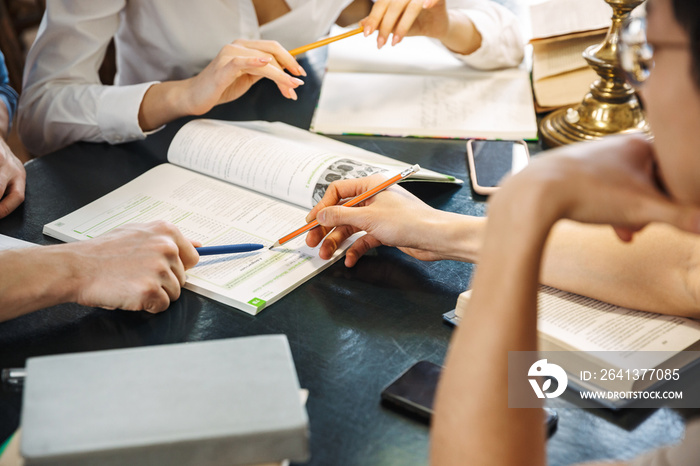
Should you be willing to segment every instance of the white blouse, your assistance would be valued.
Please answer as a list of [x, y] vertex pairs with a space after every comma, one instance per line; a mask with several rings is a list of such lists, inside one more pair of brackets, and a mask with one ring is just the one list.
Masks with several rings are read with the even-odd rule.
[[[32, 154], [42, 155], [78, 141], [118, 143], [146, 138], [138, 123], [138, 112], [145, 92], [153, 83], [189, 78], [199, 73], [217, 54], [223, 45], [238, 39], [275, 39], [288, 49], [312, 42], [325, 34], [351, 0], [285, 0], [292, 11], [259, 27], [252, 0], [53, 0], [47, 3], [47, 8], [36, 39], [28, 55], [18, 113], [18, 129], [23, 142]], [[464, 9], [483, 37], [480, 49], [462, 59], [478, 68], [494, 68], [518, 65], [523, 57], [523, 41], [515, 15], [505, 8], [487, 0], [447, 0], [448, 7]], [[117, 73], [114, 86], [101, 85], [98, 72], [111, 37], [115, 38]]]

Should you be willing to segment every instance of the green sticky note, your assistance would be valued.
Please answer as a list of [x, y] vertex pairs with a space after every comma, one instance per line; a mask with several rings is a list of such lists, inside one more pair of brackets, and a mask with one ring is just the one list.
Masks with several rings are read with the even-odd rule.
[[266, 301], [259, 298], [254, 298], [247, 302], [250, 304], [256, 307], [257, 308], [261, 308], [265, 306], [266, 302]]

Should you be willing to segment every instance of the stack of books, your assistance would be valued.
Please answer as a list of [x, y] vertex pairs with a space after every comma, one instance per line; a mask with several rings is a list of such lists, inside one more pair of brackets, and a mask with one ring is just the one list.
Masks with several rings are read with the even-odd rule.
[[603, 41], [611, 23], [612, 9], [603, 0], [583, 2], [579, 0], [538, 0], [529, 4], [531, 32], [531, 43], [533, 48], [532, 79], [536, 111], [540, 113], [580, 102], [597, 76], [581, 55], [590, 46], [599, 44]]

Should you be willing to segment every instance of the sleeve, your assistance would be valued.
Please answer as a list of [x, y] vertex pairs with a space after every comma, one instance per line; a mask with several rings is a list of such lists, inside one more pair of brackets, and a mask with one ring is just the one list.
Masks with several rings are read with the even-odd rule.
[[683, 466], [700, 464], [700, 420], [695, 419], [686, 426], [685, 436], [682, 442], [676, 445], [656, 450], [641, 456], [631, 461], [628, 466]]
[[523, 60], [525, 44], [517, 17], [513, 12], [501, 5], [489, 0], [447, 0], [447, 7], [451, 9], [458, 9], [468, 16], [482, 37], [481, 47], [469, 55], [454, 54], [472, 67], [479, 69], [493, 69], [517, 66]]
[[0, 51], [0, 98], [7, 108], [9, 119], [8, 132], [12, 125], [13, 118], [17, 108], [18, 96], [17, 92], [9, 85], [9, 74], [5, 62], [4, 55]]
[[79, 141], [118, 143], [144, 138], [145, 134], [138, 125], [138, 113], [144, 94], [154, 82], [124, 86], [107, 86], [101, 84], [98, 73], [109, 43], [119, 27], [120, 13], [125, 7], [127, 0], [52, 0], [47, 6], [37, 37], [29, 52], [24, 73], [24, 87], [18, 110], [18, 131], [25, 146], [33, 155], [42, 155]]

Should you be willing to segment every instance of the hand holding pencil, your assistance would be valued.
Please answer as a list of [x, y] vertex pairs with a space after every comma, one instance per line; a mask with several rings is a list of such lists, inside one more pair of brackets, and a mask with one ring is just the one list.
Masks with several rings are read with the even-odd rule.
[[[451, 225], [459, 226], [454, 217], [464, 217], [434, 209], [401, 187], [394, 185], [364, 201], [363, 205], [355, 207], [339, 205], [344, 199], [352, 198], [365, 192], [386, 180], [384, 175], [379, 174], [364, 178], [336, 181], [330, 185], [321, 201], [308, 213], [307, 221], [316, 219], [321, 226], [309, 232], [306, 239], [307, 246], [315, 247], [323, 240], [319, 253], [321, 258], [328, 259], [345, 239], [360, 230], [368, 233], [357, 240], [346, 253], [345, 265], [351, 267], [370, 249], [383, 245], [400, 247], [401, 250], [421, 260], [436, 260], [450, 257], [439, 250], [448, 249], [436, 243], [435, 238], [442, 242], [442, 232], [438, 226], [445, 225], [445, 230], [451, 231]], [[441, 246], [438, 251], [434, 246]]]

